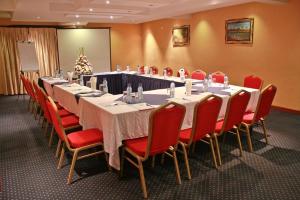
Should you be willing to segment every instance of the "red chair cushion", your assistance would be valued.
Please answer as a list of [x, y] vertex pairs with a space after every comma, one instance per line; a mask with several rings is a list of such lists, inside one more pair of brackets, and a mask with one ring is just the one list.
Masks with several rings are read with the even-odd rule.
[[186, 129], [181, 131], [179, 136], [179, 140], [187, 144], [188, 143], [189, 143], [192, 131], [191, 127], [190, 129]]
[[140, 138], [132, 139], [124, 141], [125, 146], [126, 146], [134, 152], [140, 156], [144, 156], [146, 151], [148, 139], [148, 137], [144, 137]]
[[62, 108], [63, 109], [58, 110], [58, 113], [60, 117], [64, 117], [70, 115], [72, 115], [72, 113]]
[[251, 112], [247, 113], [243, 116], [243, 122], [249, 124], [251, 124], [253, 120], [254, 116], [255, 113]]
[[216, 133], [220, 133], [224, 122], [224, 120], [221, 120], [216, 123], [215, 131]]
[[86, 130], [80, 131], [71, 133], [67, 135], [67, 137], [71, 147], [74, 148], [78, 148], [101, 142], [103, 142], [103, 134], [100, 130], [96, 129], [88, 129]]
[[70, 116], [66, 116], [61, 118], [61, 122], [63, 127], [66, 128], [79, 125], [79, 118], [77, 116], [73, 115], [68, 115]]

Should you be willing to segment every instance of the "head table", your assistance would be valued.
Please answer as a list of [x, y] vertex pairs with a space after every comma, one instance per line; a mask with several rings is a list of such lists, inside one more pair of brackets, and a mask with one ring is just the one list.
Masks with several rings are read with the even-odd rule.
[[[109, 155], [109, 164], [116, 169], [120, 170], [119, 148], [122, 144], [123, 140], [147, 136], [148, 134], [148, 123], [150, 114], [152, 110], [161, 105], [170, 101], [176, 102], [185, 105], [186, 111], [182, 129], [191, 128], [193, 120], [194, 107], [197, 102], [213, 93], [221, 97], [223, 101], [219, 115], [219, 119], [224, 118], [229, 97], [234, 93], [242, 89], [250, 92], [251, 96], [247, 108], [248, 111], [255, 111], [260, 94], [259, 90], [232, 85], [227, 89], [223, 89], [223, 84], [214, 83], [206, 92], [193, 93], [189, 97], [185, 93], [185, 87], [175, 87], [175, 98], [169, 98], [168, 87], [161, 89], [157, 89], [149, 90], [144, 92], [144, 102], [132, 104], [128, 104], [122, 101], [123, 94], [118, 94], [114, 95], [109, 93], [99, 96], [89, 96], [89, 92], [93, 92], [91, 88], [77, 84], [68, 84], [63, 80], [48, 78], [42, 78], [43, 86], [48, 94], [57, 101], [65, 108], [69, 111], [77, 115], [80, 119], [80, 123], [84, 129], [93, 128], [97, 128], [103, 131], [104, 137], [104, 149]], [[161, 80], [166, 81], [163, 77], [160, 76], [150, 77], [144, 75], [134, 75], [141, 79], [147, 80], [151, 78], [152, 82]], [[169, 77], [167, 81], [179, 83], [182, 83], [178, 77]], [[198, 80], [193, 80], [194, 87], [202, 87]], [[111, 72], [114, 77], [116, 72]], [[105, 73], [106, 78], [110, 73]], [[78, 98], [78, 93], [83, 94]]]

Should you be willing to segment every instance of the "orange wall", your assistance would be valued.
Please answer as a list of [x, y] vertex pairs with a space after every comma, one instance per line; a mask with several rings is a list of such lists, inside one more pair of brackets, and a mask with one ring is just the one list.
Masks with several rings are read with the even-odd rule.
[[[166, 65], [177, 69], [181, 66], [188, 67], [189, 72], [199, 68], [209, 72], [220, 70], [229, 75], [230, 82], [236, 84], [242, 84], [245, 76], [251, 74], [255, 74], [263, 78], [265, 82], [265, 86], [270, 83], [275, 84], [278, 88], [278, 92], [274, 101], [274, 105], [296, 110], [300, 110], [300, 43], [300, 1], [296, 0], [291, 0], [286, 4], [266, 4], [254, 3], [212, 10], [193, 14], [191, 18], [182, 20], [176, 20], [168, 19], [155, 21], [142, 24], [144, 63], [147, 65], [155, 65], [159, 66], [161, 72], [162, 66]], [[254, 40], [253, 45], [241, 45], [225, 44], [225, 20], [249, 17], [254, 18]], [[191, 32], [190, 45], [187, 47], [172, 47], [171, 33], [173, 25], [191, 25]]]

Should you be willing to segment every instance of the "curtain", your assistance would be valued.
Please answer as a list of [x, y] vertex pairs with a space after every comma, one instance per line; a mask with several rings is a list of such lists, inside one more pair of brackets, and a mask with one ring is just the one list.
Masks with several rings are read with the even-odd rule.
[[[20, 76], [20, 65], [17, 46], [17, 41], [31, 41], [35, 43], [36, 50], [39, 67], [39, 76], [52, 76], [54, 72], [58, 67], [58, 61], [56, 28], [0, 28], [0, 94], [9, 95], [20, 94], [24, 93], [23, 87], [21, 83]], [[36, 76], [29, 75], [30, 80], [36, 79]]]

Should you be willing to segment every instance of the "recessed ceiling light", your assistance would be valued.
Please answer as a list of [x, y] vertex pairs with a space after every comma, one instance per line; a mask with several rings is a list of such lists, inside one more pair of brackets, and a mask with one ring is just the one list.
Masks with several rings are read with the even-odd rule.
[[93, 8], [89, 8], [89, 11], [92, 12], [93, 10]]
[[77, 18], [81, 17], [77, 14], [77, 15], [74, 16]]
[[80, 25], [80, 22], [76, 22], [77, 25]]
[[115, 16], [110, 16], [110, 19], [113, 19], [114, 17]]
[[35, 18], [39, 19], [42, 17], [38, 16]]
[[106, 2], [106, 4], [110, 4], [110, 1], [108, 0]]

